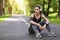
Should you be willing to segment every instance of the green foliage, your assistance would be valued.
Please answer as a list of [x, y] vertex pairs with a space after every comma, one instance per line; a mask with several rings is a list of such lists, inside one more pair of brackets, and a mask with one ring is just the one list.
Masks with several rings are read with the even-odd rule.
[[49, 14], [49, 17], [48, 18], [50, 22], [56, 24], [60, 24], [60, 19], [57, 18], [57, 13], [52, 13], [54, 14]]
[[34, 11], [34, 6], [38, 5], [42, 5], [43, 1], [44, 0], [31, 0], [29, 4], [30, 4], [30, 11], [33, 12], [34, 12], [33, 9]]
[[51, 7], [53, 8], [54, 12], [57, 12], [58, 7], [57, 3], [58, 5], [58, 1], [56, 0], [51, 0]]
[[[31, 0], [30, 3], [30, 7], [31, 9], [29, 10], [33, 11], [34, 6], [39, 4], [40, 5], [43, 7], [42, 4], [43, 6], [43, 0]], [[56, 0], [51, 0], [51, 7], [49, 7], [53, 9], [52, 13], [53, 12], [57, 12], [58, 7], [57, 4], [58, 6], [58, 1]], [[48, 0], [45, 0], [44, 6], [44, 10], [47, 11], [48, 5]]]

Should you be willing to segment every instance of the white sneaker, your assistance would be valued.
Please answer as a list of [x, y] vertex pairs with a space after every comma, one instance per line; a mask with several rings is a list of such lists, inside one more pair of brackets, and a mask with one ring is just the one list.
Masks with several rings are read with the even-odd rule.
[[41, 33], [37, 34], [36, 35], [37, 38], [41, 38], [43, 37], [39, 34]]
[[49, 32], [48, 36], [51, 37], [52, 36]]
[[56, 37], [56, 34], [52, 32], [48, 34], [49, 37], [53, 37], [51, 36]]

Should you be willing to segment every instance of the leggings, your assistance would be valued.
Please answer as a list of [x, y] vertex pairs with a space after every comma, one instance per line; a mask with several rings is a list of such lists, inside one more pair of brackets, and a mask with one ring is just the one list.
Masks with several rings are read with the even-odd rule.
[[[46, 29], [50, 32], [51, 30], [49, 24], [46, 24], [46, 21], [45, 19], [44, 21], [40, 22], [40, 24], [42, 27], [45, 23], [46, 25]], [[34, 25], [32, 25], [32, 28], [33, 30], [36, 34], [41, 32], [40, 28]]]

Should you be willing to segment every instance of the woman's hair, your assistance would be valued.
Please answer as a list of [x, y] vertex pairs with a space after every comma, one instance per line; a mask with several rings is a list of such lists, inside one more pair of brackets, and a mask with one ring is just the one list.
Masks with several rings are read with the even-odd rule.
[[34, 6], [37, 7], [40, 9], [42, 8], [38, 5]]

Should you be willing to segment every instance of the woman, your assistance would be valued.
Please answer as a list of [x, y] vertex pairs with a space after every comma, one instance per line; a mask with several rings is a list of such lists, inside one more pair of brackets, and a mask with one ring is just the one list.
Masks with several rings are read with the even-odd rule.
[[[49, 26], [49, 20], [42, 14], [40, 9], [42, 8], [39, 6], [35, 6], [34, 11], [35, 11], [31, 16], [30, 24], [32, 25], [30, 27], [29, 30], [30, 33], [35, 33], [37, 38], [41, 38], [42, 37], [40, 33], [40, 32], [46, 28], [48, 30], [49, 34], [47, 35], [52, 36], [52, 34], [51, 30]], [[43, 17], [44, 21], [41, 20]], [[54, 36], [56, 36], [55, 34]], [[41, 23], [41, 21], [42, 21], [42, 22]]]

